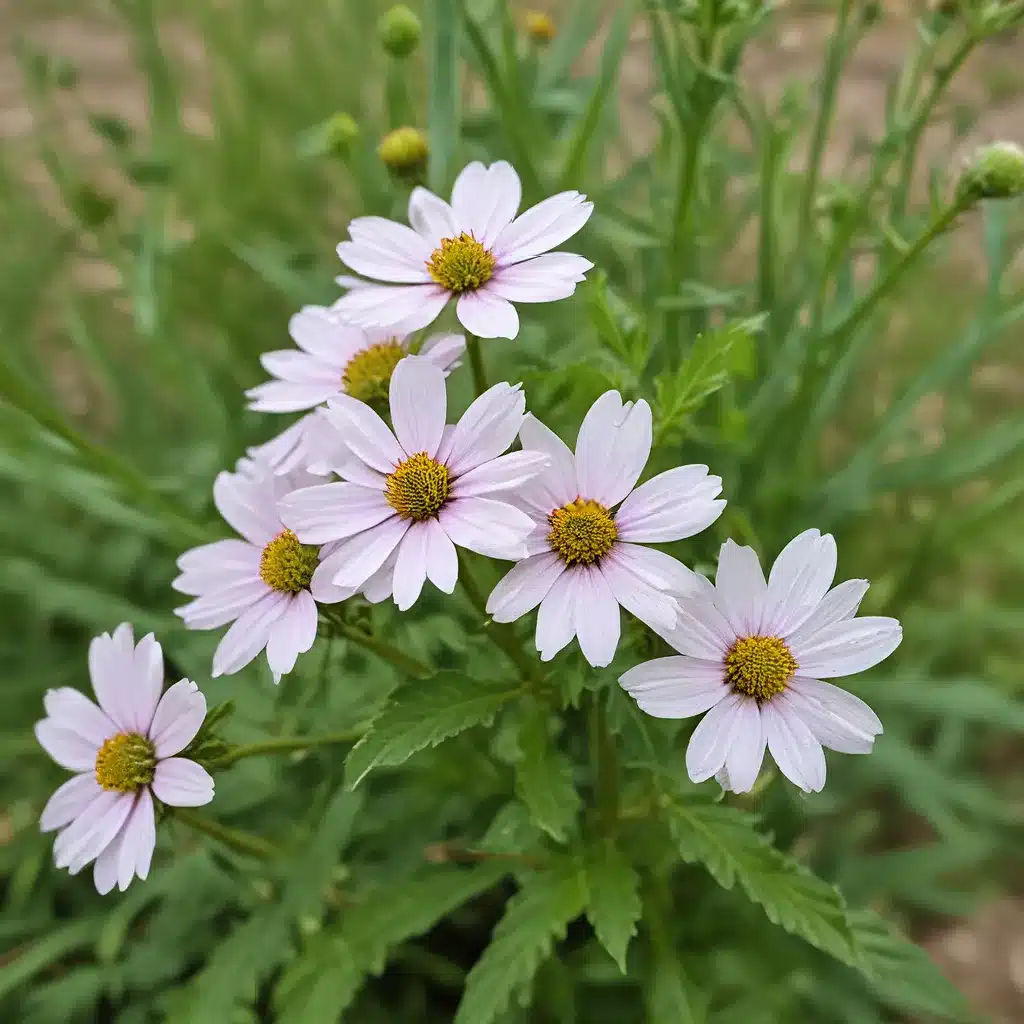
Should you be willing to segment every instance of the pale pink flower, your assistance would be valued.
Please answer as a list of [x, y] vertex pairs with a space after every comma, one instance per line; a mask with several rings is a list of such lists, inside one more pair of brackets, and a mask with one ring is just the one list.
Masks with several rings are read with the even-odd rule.
[[618, 391], [608, 391], [593, 404], [580, 427], [574, 454], [553, 432], [529, 415], [519, 433], [524, 449], [544, 452], [552, 459], [549, 468], [516, 493], [516, 501], [526, 509], [535, 526], [527, 542], [529, 556], [518, 564], [497, 584], [486, 606], [495, 621], [512, 622], [539, 605], [535, 642], [544, 662], [551, 659], [577, 636], [585, 658], [596, 668], [610, 664], [620, 638], [620, 605], [653, 628], [670, 629], [676, 622], [676, 598], [694, 592], [696, 575], [671, 556], [643, 545], [678, 540], [700, 533], [718, 518], [727, 502], [718, 498], [723, 482], [702, 464], [673, 468], [636, 487], [653, 445], [650, 405], [643, 401], [623, 403]]
[[723, 787], [737, 792], [750, 791], [757, 779], [766, 747], [783, 773], [803, 791], [821, 791], [827, 773], [822, 746], [846, 753], [868, 753], [883, 724], [861, 699], [823, 680], [857, 673], [877, 665], [897, 648], [903, 635], [898, 620], [886, 617], [854, 617], [869, 584], [864, 580], [849, 580], [830, 589], [838, 563], [834, 537], [809, 529], [795, 538], [780, 552], [766, 582], [756, 553], [729, 540], [722, 546], [715, 586], [701, 576], [698, 596], [682, 602], [677, 627], [662, 634], [681, 655], [652, 660], [627, 671], [619, 681], [644, 711], [658, 718], [683, 718], [708, 712], [692, 734], [685, 759], [691, 780], [700, 783], [715, 775]]
[[40, 814], [41, 831], [60, 830], [54, 844], [55, 864], [75, 874], [95, 860], [94, 883], [102, 895], [117, 885], [123, 892], [134, 877], [147, 878], [155, 843], [154, 797], [168, 806], [203, 806], [214, 798], [214, 781], [203, 767], [189, 759], [177, 756], [196, 736], [206, 716], [207, 702], [195, 683], [183, 678], [163, 692], [164, 668], [161, 646], [150, 633], [135, 646], [131, 624], [123, 623], [113, 633], [94, 637], [89, 650], [89, 671], [98, 706], [74, 688], [49, 689], [43, 699], [47, 717], [35, 724], [35, 736], [49, 755], [61, 766], [76, 774], [55, 791]]

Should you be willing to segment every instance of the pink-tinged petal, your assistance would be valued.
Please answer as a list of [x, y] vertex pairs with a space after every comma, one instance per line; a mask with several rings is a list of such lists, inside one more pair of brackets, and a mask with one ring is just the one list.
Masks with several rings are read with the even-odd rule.
[[159, 762], [156, 768], [152, 785], [152, 791], [157, 798], [169, 806], [188, 807], [205, 805], [213, 799], [214, 791], [214, 780], [204, 768], [189, 759], [181, 758], [171, 758]]
[[727, 622], [714, 605], [702, 600], [684, 599], [679, 602], [677, 625], [671, 630], [660, 633], [681, 654], [705, 660], [722, 662], [730, 646], [736, 639]]
[[135, 649], [133, 676], [134, 680], [132, 729], [142, 734], [147, 734], [163, 690], [164, 680], [164, 664], [162, 647], [151, 632], [141, 639]]
[[289, 349], [263, 353], [260, 357], [260, 362], [270, 375], [291, 383], [313, 385], [333, 385], [337, 391], [341, 371], [347, 361], [336, 357], [330, 360], [301, 351]]
[[183, 679], [169, 687], [160, 700], [147, 733], [154, 746], [157, 758], [166, 758], [178, 753], [192, 741], [198, 732], [206, 715], [207, 707], [206, 699], [195, 682]]
[[41, 832], [47, 832], [62, 828], [67, 825], [87, 809], [92, 802], [103, 792], [96, 780], [94, 769], [74, 776], [62, 784], [52, 795], [44, 807], [40, 817], [39, 827]]
[[182, 572], [213, 570], [220, 571], [233, 571], [239, 569], [253, 568], [258, 569], [261, 549], [243, 540], [230, 539], [199, 546], [189, 550], [179, 557], [176, 564]]
[[407, 333], [422, 329], [435, 320], [449, 300], [451, 293], [436, 283], [410, 286], [382, 285], [368, 285], [351, 291], [337, 302], [335, 308], [340, 315], [362, 327], [399, 327]]
[[843, 719], [833, 714], [818, 701], [789, 686], [785, 693], [773, 698], [773, 703], [778, 703], [780, 710], [799, 717], [822, 746], [844, 753], [855, 754], [866, 754], [872, 751], [875, 734], [866, 734], [852, 727]]
[[311, 581], [310, 591], [315, 603], [322, 604], [332, 604], [339, 603], [353, 596], [358, 592], [358, 588], [348, 587], [338, 587], [331, 581], [331, 570], [321, 571], [323, 567], [322, 561]]
[[489, 291], [487, 285], [477, 290], [463, 293], [459, 298], [457, 304], [457, 315], [460, 322], [467, 331], [481, 338], [503, 338], [514, 339], [519, 333], [519, 317], [513, 305], [500, 296]]
[[768, 749], [782, 773], [792, 782], [805, 792], [819, 792], [825, 786], [826, 766], [822, 746], [802, 719], [787, 706], [778, 706], [777, 700], [771, 700], [761, 706], [762, 723], [766, 733]]
[[318, 572], [329, 564], [334, 573], [330, 577], [336, 586], [360, 588], [378, 570], [397, 547], [411, 525], [411, 521], [394, 516], [380, 524], [343, 542], [333, 554], [321, 566]]
[[148, 788], [143, 788], [138, 794], [134, 808], [119, 837], [118, 874], [118, 886], [121, 892], [126, 890], [132, 879], [136, 876], [143, 880], [147, 879], [156, 842], [155, 817], [152, 797]]
[[599, 570], [620, 605], [642, 622], [664, 629], [670, 629], [675, 625], [677, 617], [677, 603], [670, 595], [658, 591], [629, 569], [628, 558], [625, 562], [605, 557], [601, 561]]
[[529, 259], [556, 247], [580, 230], [589, 218], [594, 206], [576, 191], [567, 191], [548, 198], [524, 212], [499, 233], [493, 244], [493, 250], [498, 259], [498, 266], [503, 267]]
[[134, 794], [109, 791], [103, 791], [97, 799], [63, 831], [56, 838], [53, 851], [55, 863], [58, 868], [66, 868], [74, 875], [93, 860], [114, 840], [130, 813], [134, 802]]
[[47, 690], [44, 699], [44, 707], [49, 720], [56, 727], [76, 734], [97, 749], [104, 741], [117, 733], [119, 729], [99, 707], [78, 691], [68, 687]]
[[393, 580], [395, 567], [397, 560], [397, 549], [372, 576], [363, 584], [361, 591], [364, 598], [372, 604], [378, 604], [392, 597], [393, 591]]
[[540, 451], [551, 459], [551, 466], [527, 488], [533, 502], [547, 514], [573, 500], [578, 496], [575, 456], [561, 438], [530, 413], [526, 415], [518, 432], [524, 450]]
[[875, 737], [883, 732], [882, 722], [871, 708], [862, 700], [844, 689], [823, 681], [796, 676], [788, 685], [785, 696], [797, 706], [801, 716], [822, 743], [841, 752], [864, 753], [870, 751]]
[[245, 392], [250, 410], [271, 413], [288, 413], [313, 409], [341, 391], [341, 383], [340, 379], [319, 383], [297, 383], [282, 381], [272, 381], [250, 388]]
[[785, 635], [790, 644], [799, 646], [808, 642], [817, 632], [835, 623], [852, 618], [856, 613], [869, 587], [868, 580], [853, 579], [843, 582], [828, 592], [811, 613], [797, 628]]
[[355, 271], [375, 280], [401, 285], [418, 284], [426, 284], [433, 281], [423, 261], [412, 263], [406, 258], [397, 258], [379, 251], [363, 242], [343, 241], [337, 245], [337, 253], [342, 262]]
[[647, 402], [623, 403], [618, 391], [608, 391], [595, 401], [581, 425], [576, 444], [576, 463], [579, 495], [610, 507], [621, 501], [631, 490], [643, 469], [649, 456], [652, 438], [651, 411]]
[[454, 591], [458, 575], [458, 562], [457, 553], [454, 545], [438, 521], [433, 518], [422, 523], [427, 536], [426, 555], [426, 576], [442, 592], [450, 594]]
[[267, 660], [274, 675], [275, 682], [293, 669], [299, 654], [307, 652], [313, 645], [317, 633], [318, 613], [314, 599], [308, 591], [303, 590], [292, 596], [288, 609], [275, 623], [271, 630], [266, 648]]
[[453, 497], [459, 498], [510, 491], [535, 478], [550, 465], [549, 457], [540, 452], [524, 450], [503, 455], [486, 462], [456, 479], [451, 491]]
[[503, 382], [492, 386], [473, 402], [459, 420], [451, 434], [450, 442], [446, 441], [447, 455], [445, 462], [451, 474], [458, 477], [505, 452], [513, 443], [523, 423], [526, 399], [520, 387]]
[[459, 232], [455, 214], [447, 202], [421, 186], [415, 186], [410, 196], [408, 208], [408, 217], [411, 227], [432, 247], [437, 247], [442, 239], [456, 236]]
[[689, 569], [675, 558], [663, 552], [635, 544], [617, 542], [601, 563], [612, 561], [622, 566], [649, 586], [676, 598], [713, 598], [714, 590], [705, 578]]
[[722, 490], [722, 478], [708, 475], [707, 466], [689, 465], [675, 468], [660, 474], [645, 482], [626, 497], [615, 516], [620, 539], [628, 541], [655, 543], [672, 541], [692, 536], [704, 530], [719, 517], [726, 504], [725, 500], [715, 500]]
[[[372, 286], [372, 283], [358, 277], [350, 275], [336, 275], [334, 279], [335, 283], [341, 288], [348, 290], [364, 287]], [[332, 312], [336, 310], [337, 306], [337, 302], [330, 307]]]
[[100, 853], [95, 862], [93, 876], [95, 888], [100, 895], [106, 895], [114, 888], [117, 883], [120, 852], [125, 832], [123, 828], [112, 842]]
[[597, 668], [606, 667], [614, 658], [620, 636], [621, 620], [618, 603], [610, 587], [598, 568], [588, 567], [582, 571], [578, 587], [578, 595], [574, 613], [576, 634], [582, 653], [591, 666]]
[[347, 395], [339, 395], [329, 401], [327, 418], [341, 430], [348, 448], [360, 459], [379, 473], [388, 474], [405, 458], [405, 453], [390, 429], [380, 416], [365, 404]]
[[34, 732], [37, 740], [50, 757], [60, 766], [75, 772], [84, 772], [94, 770], [98, 746], [85, 739], [78, 733], [60, 727], [50, 719], [44, 719], [34, 724]]
[[695, 783], [701, 783], [715, 776], [725, 764], [733, 744], [740, 734], [745, 720], [741, 710], [746, 698], [736, 693], [730, 693], [714, 705], [695, 728], [686, 750], [686, 765], [689, 778]]
[[302, 543], [314, 545], [327, 543], [349, 537], [372, 527], [394, 515], [394, 509], [388, 504], [383, 492], [353, 483], [342, 482], [325, 484], [294, 491], [278, 503], [279, 514], [284, 525], [293, 531]]
[[565, 571], [557, 578], [541, 602], [537, 618], [536, 635], [536, 645], [542, 661], [549, 661], [566, 646], [570, 643], [576, 634], [576, 605], [579, 599], [581, 570], [577, 567]]
[[[426, 267], [434, 246], [409, 227], [382, 217], [358, 217], [349, 223], [350, 242], [342, 242], [338, 247], [338, 255], [347, 266], [364, 276], [385, 280], [410, 283], [430, 279]], [[380, 267], [392, 276], [383, 276], [374, 269], [363, 269], [357, 262]]]
[[214, 654], [212, 676], [229, 675], [238, 671], [250, 663], [265, 647], [274, 624], [286, 609], [290, 595], [272, 591], [243, 613], [234, 623], [222, 639]]
[[199, 596], [212, 592], [226, 590], [258, 579], [262, 550], [244, 541], [219, 543], [238, 543], [245, 550], [246, 558], [236, 564], [211, 558], [206, 566], [188, 568], [172, 582], [172, 587], [181, 593], [192, 596]]
[[889, 656], [899, 645], [902, 639], [902, 629], [897, 619], [885, 617], [863, 617], [836, 622], [819, 630], [800, 643], [790, 642], [789, 646], [798, 663], [800, 675], [821, 679], [850, 675], [870, 669]]
[[400, 611], [408, 610], [418, 599], [426, 579], [428, 534], [424, 523], [413, 523], [405, 534], [398, 548], [393, 584], [393, 595], [395, 603]]
[[281, 530], [274, 503], [265, 501], [254, 481], [239, 473], [220, 472], [215, 480], [213, 492], [215, 505], [226, 522], [250, 543], [263, 547]]
[[343, 367], [353, 355], [367, 344], [367, 337], [363, 331], [345, 322], [335, 313], [329, 309], [317, 306], [307, 306], [291, 317], [288, 327], [289, 333], [299, 348], [327, 364]]
[[646, 713], [658, 718], [681, 719], [706, 712], [730, 694], [730, 688], [723, 682], [724, 674], [722, 664], [681, 656], [672, 656], [645, 662], [624, 673], [619, 679], [620, 684]]
[[545, 598], [557, 579], [566, 571], [565, 562], [556, 554], [548, 552], [521, 560], [500, 580], [488, 598], [486, 611], [496, 622], [512, 622], [531, 611]]
[[187, 628], [195, 630], [216, 629], [231, 622], [271, 591], [267, 584], [257, 577], [212, 592], [176, 609], [175, 613], [182, 619]]
[[584, 279], [584, 274], [593, 267], [593, 263], [581, 256], [567, 253], [548, 253], [523, 262], [501, 268], [488, 284], [488, 289], [501, 297], [513, 302], [544, 302], [561, 300], [574, 294], [577, 283]]
[[811, 614], [831, 586], [836, 571], [837, 553], [834, 538], [830, 535], [822, 536], [818, 530], [812, 529], [800, 534], [786, 545], [773, 564], [768, 581], [768, 587], [761, 627], [766, 634], [780, 636], [794, 629]]
[[410, 356], [401, 360], [392, 373], [389, 388], [391, 419], [398, 440], [407, 456], [422, 452], [433, 458], [439, 447], [446, 420], [447, 401], [444, 374], [440, 368], [428, 360], [418, 357]]
[[123, 622], [112, 634], [103, 634], [91, 640], [88, 656], [90, 679], [100, 707], [118, 728], [126, 731], [130, 729], [134, 711], [131, 695], [134, 660], [134, 642], [132, 626]]
[[723, 545], [720, 552], [715, 585], [716, 591], [715, 604], [738, 637], [758, 634], [762, 620], [767, 586], [757, 554], [752, 548], [738, 545], [729, 538]]
[[486, 247], [490, 248], [501, 232], [514, 218], [521, 200], [521, 185], [517, 173], [507, 161], [497, 161], [486, 168], [479, 162], [470, 163], [460, 174], [453, 187], [452, 204], [459, 231], [469, 231]]
[[447, 373], [457, 365], [459, 359], [464, 355], [466, 343], [464, 335], [453, 333], [440, 333], [427, 338], [420, 348], [418, 354], [438, 366]]
[[758, 703], [753, 698], [745, 697], [740, 702], [736, 712], [736, 732], [727, 754], [724, 767], [728, 781], [728, 789], [737, 793], [748, 793], [756, 782], [763, 760], [767, 740]]
[[454, 544], [493, 558], [515, 560], [526, 557], [525, 540], [533, 528], [533, 523], [527, 515], [506, 502], [480, 497], [469, 497], [449, 501], [442, 509], [438, 517], [440, 524]]

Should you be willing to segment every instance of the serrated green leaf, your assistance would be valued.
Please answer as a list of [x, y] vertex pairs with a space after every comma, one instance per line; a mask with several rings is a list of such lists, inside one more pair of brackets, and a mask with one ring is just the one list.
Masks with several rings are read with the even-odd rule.
[[495, 816], [476, 848], [487, 852], [520, 854], [526, 852], [535, 846], [542, 836], [527, 808], [519, 801], [512, 801], [505, 805]]
[[770, 920], [847, 964], [855, 964], [854, 938], [841, 897], [835, 887], [818, 878], [796, 860], [776, 849], [756, 828], [756, 818], [739, 809], [717, 804], [675, 801], [668, 806], [668, 823], [680, 854], [686, 862], [701, 862], [721, 886], [730, 890], [736, 881], [751, 900], [761, 906]]
[[534, 821], [557, 842], [565, 843], [574, 826], [580, 807], [580, 799], [573, 782], [572, 765], [568, 758], [557, 749], [548, 731], [547, 712], [538, 712], [525, 719], [520, 730], [519, 740], [520, 756], [516, 766], [517, 793], [530, 811]]
[[636, 933], [642, 910], [639, 892], [639, 877], [635, 869], [611, 840], [605, 840], [590, 850], [586, 859], [587, 897], [587, 915], [599, 940], [618, 965], [622, 973], [626, 974], [626, 955], [630, 940]]
[[466, 987], [453, 1024], [491, 1024], [505, 1011], [513, 997], [520, 997], [551, 950], [555, 940], [563, 935], [569, 923], [582, 913], [586, 899], [585, 878], [576, 862], [566, 862], [548, 871], [526, 877], [519, 892], [507, 904], [505, 914], [495, 929], [490, 943], [467, 977]]
[[374, 768], [401, 764], [418, 751], [433, 746], [476, 725], [489, 724], [504, 704], [522, 691], [522, 687], [505, 682], [473, 680], [454, 672], [442, 672], [427, 681], [415, 681], [397, 689], [365, 735], [349, 754], [346, 766], [349, 787], [355, 787]]

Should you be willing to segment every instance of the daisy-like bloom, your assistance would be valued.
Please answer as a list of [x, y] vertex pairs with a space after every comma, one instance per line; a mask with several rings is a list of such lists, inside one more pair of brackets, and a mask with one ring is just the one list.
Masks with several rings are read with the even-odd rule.
[[[399, 360], [409, 353], [410, 339], [404, 334], [385, 329], [364, 330], [344, 322], [338, 313], [324, 307], [307, 306], [290, 319], [289, 332], [299, 349], [269, 352], [261, 356], [262, 365], [275, 379], [248, 390], [249, 408], [259, 412], [290, 413], [314, 409], [335, 395], [346, 394], [376, 407], [387, 402], [390, 377]], [[316, 429], [316, 420], [304, 417], [262, 449], [279, 473], [301, 467], [312, 443], [306, 432]], [[464, 336], [456, 334], [436, 334], [426, 340], [418, 352], [447, 372], [456, 367], [465, 347]]]
[[544, 452], [551, 458], [550, 468], [516, 494], [516, 500], [526, 508], [535, 526], [528, 541], [528, 558], [516, 565], [494, 588], [486, 609], [498, 622], [512, 622], [539, 605], [535, 642], [544, 662], [551, 659], [577, 636], [583, 654], [593, 667], [607, 666], [614, 656], [620, 635], [620, 605], [653, 628], [664, 630], [675, 626], [677, 597], [693, 593], [698, 577], [677, 560], [644, 544], [679, 540], [702, 532], [718, 518], [727, 503], [720, 498], [722, 478], [708, 475], [707, 465], [689, 465], [671, 469], [634, 488], [649, 458], [652, 442], [652, 415], [646, 401], [623, 403], [618, 391], [608, 391], [593, 404], [580, 427], [574, 455], [559, 437], [530, 415], [519, 433], [524, 449]]
[[318, 617], [316, 602], [332, 603], [351, 597], [355, 589], [341, 589], [321, 577], [314, 585], [313, 578], [323, 554], [319, 548], [302, 543], [280, 520], [277, 510], [278, 501], [292, 491], [318, 479], [305, 471], [277, 474], [270, 467], [254, 459], [242, 459], [235, 472], [221, 472], [214, 483], [214, 500], [219, 513], [243, 538], [218, 541], [192, 549], [180, 557], [177, 564], [182, 573], [171, 583], [175, 589], [196, 599], [175, 611], [189, 629], [214, 629], [233, 622], [215, 651], [212, 676], [235, 673], [251, 662], [264, 648], [275, 682], [292, 670], [299, 654], [308, 651], [315, 640]]
[[41, 813], [41, 831], [60, 830], [53, 847], [56, 865], [75, 874], [95, 860], [94, 879], [97, 890], [104, 895], [117, 884], [123, 892], [134, 877], [147, 878], [155, 843], [154, 797], [166, 805], [187, 807], [207, 804], [214, 796], [214, 781], [204, 768], [189, 759], [177, 756], [197, 735], [206, 715], [207, 702], [195, 683], [183, 678], [163, 692], [164, 668], [161, 646], [150, 633], [135, 645], [132, 626], [124, 622], [113, 633], [94, 637], [89, 650], [89, 672], [98, 705], [69, 686], [48, 690], [43, 701], [47, 717], [35, 724], [35, 736], [55, 762], [76, 774], [55, 791]]
[[360, 326], [384, 328], [399, 325], [406, 331], [418, 330], [434, 321], [451, 297], [457, 299], [457, 317], [466, 329], [478, 336], [515, 338], [520, 324], [513, 302], [547, 302], [569, 297], [594, 264], [579, 255], [548, 251], [566, 241], [586, 224], [594, 205], [573, 190], [554, 195], [516, 217], [521, 198], [520, 179], [509, 163], [500, 160], [486, 168], [480, 161], [467, 165], [455, 181], [450, 204], [422, 187], [414, 188], [409, 201], [409, 227], [380, 217], [360, 217], [349, 223], [350, 240], [338, 244], [338, 255], [349, 268], [381, 284], [360, 283], [334, 305], [348, 320]]
[[446, 426], [446, 392], [443, 371], [421, 357], [408, 357], [397, 365], [390, 382], [390, 415], [394, 433], [370, 407], [344, 394], [329, 400], [326, 418], [338, 427], [351, 456], [335, 468], [343, 480], [297, 491], [280, 502], [281, 519], [304, 544], [337, 544], [317, 569], [312, 583], [357, 589], [379, 572], [393, 573], [393, 599], [401, 611], [410, 608], [419, 597], [426, 578], [445, 593], [453, 592], [458, 577], [457, 545], [491, 557], [514, 560], [526, 555], [525, 539], [534, 526], [529, 517], [501, 497], [501, 493], [522, 485], [547, 466], [548, 458], [540, 452], [507, 452], [524, 420], [525, 398], [519, 387], [498, 383], [476, 399], [455, 426]]
[[845, 753], [868, 753], [883, 724], [861, 699], [824, 680], [859, 673], [881, 662], [898, 647], [903, 633], [896, 618], [854, 617], [868, 586], [867, 580], [849, 580], [830, 589], [838, 563], [834, 537], [809, 529], [787, 544], [774, 563], [766, 583], [756, 552], [727, 540], [722, 548], [714, 587], [701, 577], [701, 593], [683, 603], [676, 628], [663, 635], [682, 656], [655, 659], [627, 671], [619, 681], [643, 710], [655, 717], [682, 718], [708, 712], [692, 734], [686, 757], [689, 776], [696, 783], [716, 776], [723, 788], [739, 792], [750, 791], [757, 779], [766, 746], [782, 772], [804, 792], [821, 791], [827, 773], [822, 746]]

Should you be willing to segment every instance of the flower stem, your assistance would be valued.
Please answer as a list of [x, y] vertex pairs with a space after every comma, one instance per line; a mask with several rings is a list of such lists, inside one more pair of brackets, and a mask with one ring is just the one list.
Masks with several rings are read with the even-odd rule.
[[194, 829], [220, 841], [238, 852], [263, 858], [273, 858], [281, 855], [282, 851], [278, 847], [264, 839], [224, 825], [196, 813], [190, 808], [176, 807], [171, 810], [174, 818]]
[[318, 747], [356, 742], [362, 735], [365, 730], [359, 727], [331, 734], [304, 736], [281, 737], [234, 747], [222, 756], [211, 762], [208, 767], [215, 769], [224, 769], [245, 758], [267, 754], [310, 750]]
[[618, 771], [616, 747], [608, 727], [606, 708], [602, 694], [593, 693], [589, 717], [590, 748], [598, 816], [605, 835], [615, 832], [619, 816]]
[[321, 605], [321, 612], [335, 634], [342, 636], [376, 655], [404, 673], [419, 678], [428, 678], [435, 674], [435, 670], [430, 666], [408, 655], [387, 643], [376, 639], [330, 613], [325, 607]]
[[488, 387], [479, 338], [472, 334], [467, 333], [466, 341], [475, 389], [478, 396], [483, 394]]

